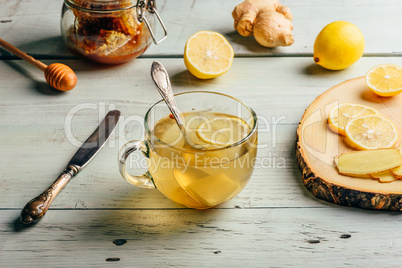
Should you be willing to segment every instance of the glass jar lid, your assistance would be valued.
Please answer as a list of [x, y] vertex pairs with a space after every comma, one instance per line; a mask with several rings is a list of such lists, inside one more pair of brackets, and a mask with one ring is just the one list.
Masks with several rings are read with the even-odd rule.
[[85, 11], [90, 11], [94, 12], [99, 11], [99, 12], [106, 11], [115, 11], [127, 9], [135, 7], [139, 1], [135, 0], [64, 0], [67, 5], [74, 8]]
[[[102, 13], [106, 13], [124, 10], [135, 8], [137, 18], [140, 23], [145, 22], [149, 30], [154, 43], [158, 44], [167, 38], [167, 31], [165, 26], [155, 7], [155, 0], [64, 0], [65, 4], [72, 9], [76, 9], [80, 11], [87, 12]], [[145, 15], [146, 11], [151, 14], [155, 14], [164, 32], [164, 36], [159, 40], [157, 42], [154, 32], [151, 27]]]

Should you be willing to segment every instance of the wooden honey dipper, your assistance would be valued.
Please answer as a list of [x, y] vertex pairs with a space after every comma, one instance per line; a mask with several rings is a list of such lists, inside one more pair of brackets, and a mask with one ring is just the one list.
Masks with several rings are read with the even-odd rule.
[[39, 69], [43, 71], [46, 80], [49, 85], [54, 88], [61, 91], [68, 91], [74, 88], [77, 82], [77, 78], [73, 70], [69, 67], [63, 64], [59, 63], [53, 63], [48, 66], [40, 61], [39, 61], [28, 55], [9, 43], [0, 38], [0, 46], [1, 46], [15, 55]]

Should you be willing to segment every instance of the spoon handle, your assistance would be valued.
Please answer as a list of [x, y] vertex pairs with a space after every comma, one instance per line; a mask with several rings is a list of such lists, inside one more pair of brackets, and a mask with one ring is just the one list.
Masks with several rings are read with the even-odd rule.
[[167, 72], [163, 65], [159, 61], [154, 61], [151, 68], [151, 76], [159, 92], [165, 101], [169, 109], [173, 115], [180, 129], [183, 129], [183, 122], [180, 116], [178, 108], [174, 98], [173, 93], [171, 86], [169, 77]]

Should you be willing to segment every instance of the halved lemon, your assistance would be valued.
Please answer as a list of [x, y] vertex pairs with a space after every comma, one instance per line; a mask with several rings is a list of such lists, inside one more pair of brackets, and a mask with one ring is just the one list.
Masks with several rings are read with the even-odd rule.
[[329, 114], [328, 119], [329, 128], [334, 132], [345, 136], [346, 134], [344, 129], [347, 124], [351, 119], [362, 116], [373, 114], [379, 114], [379, 112], [373, 108], [364, 105], [358, 104], [344, 103], [346, 104], [341, 104], [332, 108]]
[[385, 97], [394, 96], [402, 92], [402, 67], [394, 64], [381, 64], [383, 65], [378, 65], [369, 70], [365, 77], [367, 86], [376, 94]]
[[247, 136], [251, 129], [246, 122], [239, 118], [233, 117], [217, 117], [203, 123], [197, 128], [196, 132], [199, 138], [205, 142], [215, 145], [223, 146], [227, 146], [235, 143], [241, 140]]
[[395, 126], [390, 120], [379, 115], [365, 115], [367, 116], [358, 117], [353, 119], [349, 121], [345, 128], [345, 132], [348, 140], [347, 142], [354, 147], [358, 149], [368, 149], [389, 148], [393, 146], [396, 142], [398, 138], [398, 134], [397, 130]]
[[221, 75], [228, 71], [232, 64], [234, 56], [234, 52], [232, 47], [225, 37], [219, 33], [210, 31], [199, 31], [190, 37], [186, 42], [184, 54], [184, 61], [187, 68], [195, 77], [202, 79], [210, 79]]

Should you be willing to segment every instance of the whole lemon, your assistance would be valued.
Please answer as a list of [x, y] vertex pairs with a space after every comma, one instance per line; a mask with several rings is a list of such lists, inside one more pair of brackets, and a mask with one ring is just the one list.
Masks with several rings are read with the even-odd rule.
[[351, 23], [343, 21], [335, 21], [324, 27], [318, 35], [314, 44], [314, 61], [319, 65], [327, 69], [334, 70], [341, 70], [350, 66], [358, 60], [363, 54], [365, 45], [364, 36], [357, 26]]

